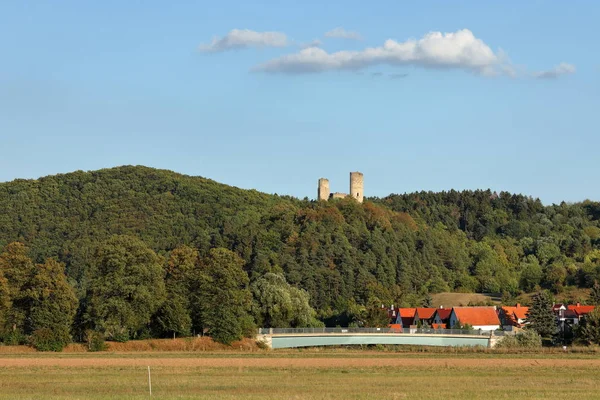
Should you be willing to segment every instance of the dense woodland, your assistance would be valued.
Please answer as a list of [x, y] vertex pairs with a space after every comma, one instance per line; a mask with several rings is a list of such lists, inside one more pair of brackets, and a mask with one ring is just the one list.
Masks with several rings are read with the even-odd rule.
[[286, 326], [372, 324], [381, 318], [374, 310], [382, 305], [419, 306], [429, 294], [450, 291], [500, 293], [508, 300], [522, 293], [545, 289], [558, 294], [567, 286], [590, 287], [600, 278], [600, 203], [590, 202], [544, 206], [539, 200], [521, 195], [483, 191], [425, 192], [366, 199], [364, 205], [350, 199], [322, 202], [243, 190], [198, 177], [185, 176], [168, 171], [129, 166], [91, 172], [79, 172], [0, 184], [0, 320], [5, 341], [20, 341], [36, 332], [43, 338], [48, 328], [79, 340], [97, 333], [114, 340], [152, 336], [167, 336], [211, 332], [226, 343], [258, 326]]

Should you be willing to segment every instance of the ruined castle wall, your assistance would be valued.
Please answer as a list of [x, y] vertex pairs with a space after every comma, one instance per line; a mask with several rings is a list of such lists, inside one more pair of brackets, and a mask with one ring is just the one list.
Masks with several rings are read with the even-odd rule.
[[348, 195], [344, 193], [336, 192], [334, 193], [332, 193], [330, 197], [332, 199], [342, 199], [347, 197]]

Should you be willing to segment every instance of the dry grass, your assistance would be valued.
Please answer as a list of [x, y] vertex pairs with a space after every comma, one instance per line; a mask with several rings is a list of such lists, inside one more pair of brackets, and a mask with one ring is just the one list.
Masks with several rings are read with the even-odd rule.
[[233, 343], [229, 346], [214, 342], [210, 337], [198, 337], [196, 338], [164, 339], [154, 339], [135, 341], [130, 341], [125, 343], [111, 342], [107, 343], [109, 352], [137, 352], [141, 351], [146, 352], [150, 351], [183, 352], [229, 351], [257, 351], [258, 349], [255, 340], [249, 339], [245, 339]]
[[[228, 352], [234, 351], [253, 352], [260, 351], [254, 339], [245, 339], [233, 343], [229, 346], [214, 342], [210, 337], [197, 337], [195, 338], [157, 339], [130, 341], [124, 343], [114, 342], [107, 342], [108, 352], [207, 352], [211, 351]], [[36, 350], [28, 346], [0, 346], [0, 354], [36, 353]], [[82, 353], [87, 352], [87, 348], [84, 344], [76, 343], [71, 343], [63, 351], [63, 353]]]
[[496, 304], [500, 304], [500, 298], [489, 294], [473, 293], [440, 293], [432, 295], [433, 305], [435, 307], [443, 306], [447, 308], [463, 306], [467, 306], [469, 303], [474, 304], [478, 304], [482, 303], [486, 304], [490, 302]]
[[559, 359], [518, 358], [484, 359], [442, 356], [422, 358], [386, 357], [371, 357], [366, 353], [355, 352], [355, 357], [315, 357], [311, 355], [303, 357], [205, 357], [199, 352], [194, 358], [185, 353], [164, 357], [158, 352], [146, 357], [124, 357], [120, 354], [110, 359], [96, 354], [83, 354], [72, 358], [52, 357], [0, 357], [0, 399], [107, 399], [118, 398], [135, 399], [148, 397], [147, 380], [147, 365], [152, 367], [153, 397], [164, 399], [374, 399], [486, 399], [493, 398], [562, 399], [575, 397], [579, 400], [597, 399], [600, 374], [600, 359], [573, 359], [566, 357]]
[[0, 353], [5, 354], [16, 354], [31, 353], [35, 353], [38, 351], [33, 348], [29, 346], [22, 345], [14, 346], [8, 346], [0, 345]]

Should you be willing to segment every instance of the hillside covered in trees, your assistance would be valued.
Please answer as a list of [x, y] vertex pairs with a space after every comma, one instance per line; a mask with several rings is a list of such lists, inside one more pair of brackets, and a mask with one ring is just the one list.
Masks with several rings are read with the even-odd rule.
[[[377, 304], [418, 306], [428, 294], [449, 291], [502, 293], [507, 298], [542, 287], [558, 293], [566, 286], [591, 287], [600, 277], [600, 203], [590, 202], [544, 206], [539, 200], [521, 195], [475, 191], [431, 193], [426, 192], [367, 199], [362, 205], [349, 198], [325, 203], [243, 190], [205, 179], [150, 168], [129, 166], [90, 172], [77, 172], [31, 180], [18, 180], [0, 185], [0, 315], [5, 295], [5, 309], [21, 309], [21, 314], [11, 326], [33, 331], [31, 305], [41, 298], [31, 282], [71, 289], [61, 298], [72, 312], [76, 327], [128, 336], [145, 329], [156, 335], [204, 329], [219, 321], [214, 312], [226, 312], [207, 303], [208, 294], [247, 311], [247, 318], [238, 329], [258, 325], [317, 325], [316, 317], [328, 324], [360, 323]], [[268, 304], [279, 295], [289, 304], [285, 315], [272, 315]], [[121, 320], [109, 320], [116, 310], [140, 301], [146, 306], [127, 310]], [[231, 291], [215, 293], [215, 282]], [[64, 280], [51, 278], [64, 269]], [[28, 290], [32, 291], [27, 299], [18, 298]], [[232, 313], [230, 319], [245, 319]]]

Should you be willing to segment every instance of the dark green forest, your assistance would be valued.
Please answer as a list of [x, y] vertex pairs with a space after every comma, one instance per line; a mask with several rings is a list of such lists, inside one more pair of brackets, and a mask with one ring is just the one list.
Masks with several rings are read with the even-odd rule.
[[[506, 299], [544, 288], [558, 294], [570, 286], [588, 288], [600, 279], [600, 203], [588, 201], [573, 204], [543, 205], [539, 200], [527, 196], [487, 190], [413, 193], [366, 199], [363, 205], [350, 198], [323, 203], [239, 189], [210, 180], [152, 168], [128, 166], [91, 172], [79, 172], [0, 184], [0, 319], [6, 340], [19, 340], [35, 332], [43, 342], [46, 329], [60, 325], [66, 340], [69, 335], [78, 340], [97, 332], [114, 341], [146, 336], [167, 336], [211, 332], [226, 343], [251, 331], [256, 326], [287, 326], [368, 324], [377, 305], [417, 306], [430, 294], [449, 291], [499, 293]], [[62, 320], [52, 308], [58, 305], [69, 315]]]

